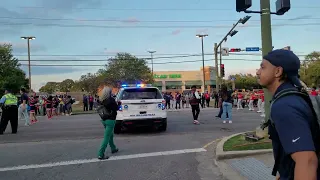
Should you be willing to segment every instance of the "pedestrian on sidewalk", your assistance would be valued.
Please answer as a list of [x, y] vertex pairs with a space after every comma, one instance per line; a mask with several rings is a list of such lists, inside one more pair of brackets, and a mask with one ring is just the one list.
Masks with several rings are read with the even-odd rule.
[[[99, 113], [100, 117], [101, 117], [101, 121], [103, 125], [105, 130], [104, 133], [104, 138], [101, 144], [98, 154], [98, 159], [102, 160], [103, 159], [108, 159], [109, 157], [105, 155], [105, 151], [108, 145], [109, 144], [111, 148], [111, 154], [115, 153], [119, 151], [115, 144], [113, 139], [114, 137], [114, 130], [118, 108], [118, 105], [115, 100], [112, 96], [112, 89], [108, 87], [104, 87], [101, 91], [99, 96], [100, 98], [101, 106], [103, 106], [107, 112], [102, 115]], [[97, 108], [100, 109], [100, 108], [101, 107]]]
[[200, 103], [201, 99], [199, 98], [201, 98], [199, 94], [196, 90], [196, 86], [192, 86], [191, 89], [191, 93], [189, 98], [190, 98], [189, 100], [191, 107], [194, 121], [192, 122], [195, 124], [200, 124], [198, 120], [198, 119], [200, 112]]
[[272, 174], [275, 176], [279, 173], [278, 179], [285, 180], [320, 180], [319, 164], [317, 155], [320, 151], [320, 130], [316, 113], [309, 96], [302, 88], [302, 85], [299, 79], [300, 60], [292, 51], [286, 50], [273, 50], [264, 57], [257, 74], [260, 85], [264, 86], [272, 93], [273, 97], [271, 104], [271, 109], [270, 120], [264, 123], [263, 129], [268, 125], [270, 138], [272, 141], [275, 162]]

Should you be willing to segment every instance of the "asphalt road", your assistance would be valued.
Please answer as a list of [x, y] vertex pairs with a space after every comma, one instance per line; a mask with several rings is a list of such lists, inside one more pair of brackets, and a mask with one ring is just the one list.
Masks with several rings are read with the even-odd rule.
[[[261, 121], [259, 114], [245, 110], [233, 112], [233, 124], [222, 124], [221, 120], [215, 119], [218, 109], [202, 110], [199, 120], [201, 125], [193, 125], [191, 111], [168, 112], [168, 128], [166, 132], [156, 132], [144, 129], [128, 132], [115, 136], [115, 142], [120, 150], [107, 161], [96, 161], [97, 151], [104, 133], [97, 114], [69, 116], [51, 120], [41, 118], [39, 123], [29, 127], [20, 126], [17, 135], [11, 135], [9, 125], [6, 134], [0, 136], [0, 180], [103, 180], [190, 180], [223, 179], [214, 163], [214, 143], [208, 144], [219, 138], [235, 133], [254, 129]], [[110, 149], [106, 152], [110, 155]]]

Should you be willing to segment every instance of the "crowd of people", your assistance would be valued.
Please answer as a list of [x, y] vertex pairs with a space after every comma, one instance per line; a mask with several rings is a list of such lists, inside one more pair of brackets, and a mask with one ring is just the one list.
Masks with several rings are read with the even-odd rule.
[[72, 105], [75, 101], [71, 96], [66, 94], [62, 95], [41, 95], [39, 96], [35, 93], [29, 93], [29, 95], [23, 87], [20, 91], [21, 95], [21, 99], [18, 103], [18, 119], [24, 119], [25, 121], [25, 125], [28, 126], [38, 122], [37, 116], [47, 116], [48, 120], [49, 120], [60, 115], [64, 115], [68, 116], [72, 114]]

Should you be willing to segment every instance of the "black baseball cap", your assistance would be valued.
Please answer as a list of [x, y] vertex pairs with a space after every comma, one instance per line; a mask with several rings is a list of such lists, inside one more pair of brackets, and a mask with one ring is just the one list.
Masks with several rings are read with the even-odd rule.
[[299, 78], [300, 60], [297, 55], [295, 55], [292, 51], [288, 50], [280, 49], [278, 49], [270, 52], [266, 55], [263, 58], [268, 61], [273, 65], [278, 67], [282, 67], [283, 68], [283, 72], [286, 74], [289, 81], [296, 86], [301, 87], [302, 85]]

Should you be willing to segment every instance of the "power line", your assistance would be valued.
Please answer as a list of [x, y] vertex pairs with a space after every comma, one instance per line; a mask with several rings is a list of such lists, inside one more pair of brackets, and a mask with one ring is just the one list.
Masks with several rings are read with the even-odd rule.
[[[223, 11], [228, 10], [235, 10], [232, 8], [92, 8], [84, 7], [86, 8], [81, 7], [83, 8], [72, 8], [72, 10], [100, 10], [119, 11], [210, 11], [219, 10]], [[31, 9], [45, 9], [58, 10], [58, 8], [51, 7], [37, 6], [23, 6], [18, 8]], [[318, 6], [299, 6], [295, 7], [292, 8], [296, 9], [320, 9], [320, 7]]]
[[[101, 65], [91, 65], [93, 64], [89, 65], [90, 64], [86, 65], [76, 65], [62, 64], [64, 65], [58, 64], [59, 65], [51, 64], [31, 64], [31, 66], [68, 66], [66, 67], [75, 66], [85, 66], [90, 67], [88, 66], [94, 67], [92, 66], [100, 67], [105, 66], [105, 64]], [[197, 60], [183, 61], [164, 62], [154, 63], [152, 64], [172, 64], [185, 63], [189, 63], [200, 62], [204, 61], [202, 59], [201, 60]], [[261, 62], [261, 58], [259, 61], [259, 59], [255, 60], [245, 59], [223, 59], [223, 61], [242, 61], [257, 62]], [[208, 60], [204, 60], [205, 61], [212, 61], [215, 59], [206, 59]], [[23, 66], [28, 66], [28, 64], [20, 64]], [[303, 61], [305, 60], [301, 60], [299, 61]]]
[[[148, 23], [196, 23], [200, 23], [219, 22], [233, 22], [238, 21], [235, 19], [226, 19], [206, 20], [146, 20], [126, 19], [118, 20], [120, 19], [84, 19], [78, 18], [80, 19], [70, 18], [50, 18], [30, 17], [0, 17], [0, 19], [19, 20], [34, 20], [53, 21], [68, 21], [87, 22], [120, 22], [127, 23], [125, 22]], [[308, 20], [319, 20], [320, 18], [314, 17], [300, 17], [299, 20], [301, 19]], [[276, 20], [285, 21], [291, 20], [295, 19], [290, 18], [288, 19], [272, 19], [272, 21]], [[260, 22], [260, 20], [249, 20], [251, 21]]]
[[[215, 26], [205, 25], [197, 26], [183, 25], [177, 26], [171, 25], [173, 26], [166, 25], [158, 26], [152, 25], [154, 26], [138, 26], [134, 25], [130, 26], [126, 25], [127, 26], [122, 25], [122, 26], [115, 25], [111, 26], [97, 25], [91, 25], [87, 24], [87, 25], [82, 24], [78, 25], [58, 24], [49, 23], [47, 24], [39, 24], [25, 22], [21, 23], [14, 23], [0, 22], [2, 26], [26, 26], [28, 25], [42, 27], [51, 27], [72, 28], [103, 28], [118, 29], [125, 28], [129, 29], [131, 28], [135, 29], [142, 28], [148, 29], [175, 28], [194, 28], [198, 29], [201, 28], [230, 28], [230, 26], [228, 25], [219, 25]], [[287, 26], [316, 26], [320, 25], [320, 23], [302, 23], [298, 24], [273, 24], [272, 26], [276, 27]], [[261, 26], [257, 24], [255, 25], [248, 25], [242, 27], [251, 28], [256, 28]]]
[[[81, 62], [81, 61], [85, 62], [86, 61], [108, 61], [111, 59], [34, 59], [30, 61], [34, 61], [48, 62], [57, 61], [65, 61], [63, 62], [73, 61], [77, 62], [77, 61]], [[202, 56], [202, 54], [190, 54], [188, 55], [167, 56], [159, 56], [152, 58], [155, 59], [167, 59], [182, 58], [193, 57], [197, 57]], [[239, 53], [235, 53], [230, 55], [250, 56], [263, 56], [260, 54], [253, 54]], [[206, 55], [206, 56], [215, 55], [212, 53], [207, 53], [203, 55]], [[150, 60], [150, 57], [145, 58], [141, 58], [137, 57], [139, 59]], [[299, 56], [307, 56], [305, 55], [296, 55]], [[27, 60], [18, 60], [21, 61], [29, 61]], [[77, 55], [74, 55], [74, 56], [78, 56]], [[81, 56], [82, 55], [78, 55], [79, 56]]]

